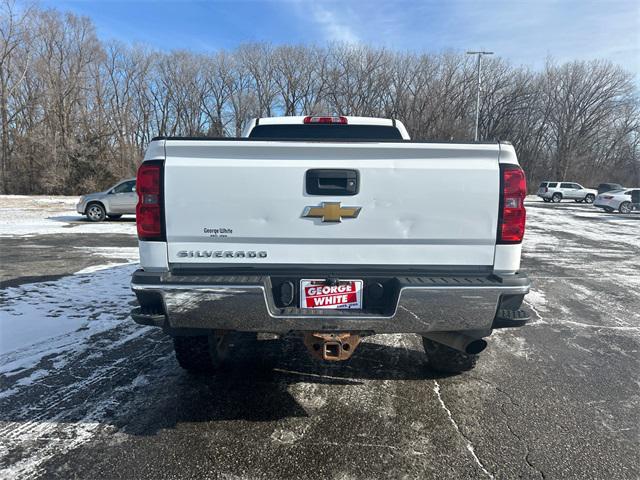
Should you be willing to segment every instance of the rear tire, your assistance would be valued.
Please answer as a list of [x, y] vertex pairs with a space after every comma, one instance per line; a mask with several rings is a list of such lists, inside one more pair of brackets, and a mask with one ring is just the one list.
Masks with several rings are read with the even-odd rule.
[[223, 353], [222, 342], [224, 337], [221, 335], [215, 335], [186, 336], [174, 336], [173, 340], [176, 359], [181, 367], [191, 373], [202, 374], [213, 374], [221, 365], [224, 357]]
[[85, 212], [88, 219], [93, 222], [100, 222], [105, 220], [106, 216], [106, 212], [104, 207], [99, 203], [93, 203], [88, 205]]
[[550, 201], [551, 200], [547, 198], [543, 198], [543, 200], [545, 203], [549, 203]]
[[595, 199], [595, 195], [591, 194], [587, 194], [584, 199], [585, 202], [589, 204], [591, 204], [593, 203]]
[[631, 203], [627, 201], [623, 202], [619, 205], [619, 212], [625, 214], [631, 213]]
[[458, 373], [471, 370], [476, 366], [478, 355], [467, 354], [426, 338], [422, 337], [424, 349], [427, 356], [430, 369], [437, 372], [448, 373]]
[[562, 198], [562, 194], [558, 193], [554, 193], [551, 200], [553, 203], [557, 203], [561, 202]]

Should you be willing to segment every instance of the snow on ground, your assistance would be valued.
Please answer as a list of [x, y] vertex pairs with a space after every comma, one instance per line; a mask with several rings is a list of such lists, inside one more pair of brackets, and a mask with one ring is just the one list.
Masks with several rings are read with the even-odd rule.
[[[585, 239], [600, 244], [596, 251], [607, 248], [606, 239], [610, 238], [617, 243], [624, 243], [635, 247], [640, 246], [640, 213], [635, 212], [627, 215], [614, 213], [610, 214], [592, 205], [569, 202], [557, 204], [546, 204], [541, 201], [527, 197], [525, 204], [527, 208], [527, 232], [523, 245], [525, 249], [529, 247], [544, 247], [553, 248], [560, 243], [570, 248], [584, 248], [584, 241], [568, 241], [553, 234], [557, 231], [562, 231], [575, 236], [577, 240]], [[531, 228], [535, 229], [535, 236]]]
[[134, 216], [124, 216], [121, 220], [96, 223], [90, 222], [83, 216], [76, 212], [75, 207], [79, 197], [51, 196], [0, 195], [0, 236], [23, 236], [41, 234], [80, 233], [117, 233], [134, 235], [136, 231]]
[[[640, 245], [640, 213], [635, 212], [627, 215], [607, 213], [590, 205], [573, 203], [547, 204], [527, 198], [527, 226], [522, 250], [524, 256], [539, 258], [550, 263], [566, 272], [580, 270], [579, 277], [609, 278], [628, 288], [640, 288], [640, 278], [636, 253]], [[588, 267], [597, 256], [599, 269], [595, 270]], [[535, 293], [526, 299], [534, 298]], [[555, 272], [551, 277], [557, 277]]]
[[136, 248], [92, 248], [93, 254], [101, 254], [100, 250], [105, 250], [108, 257], [129, 259], [127, 263], [111, 263], [87, 268], [60, 280], [21, 285], [0, 291], [0, 355], [9, 354], [0, 361], [0, 374], [20, 366], [28, 366], [43, 356], [71, 344], [81, 338], [87, 338], [97, 332], [112, 328], [129, 315], [130, 303], [134, 298], [129, 287], [132, 272], [137, 268], [138, 253]]
[[[555, 332], [568, 327], [575, 338], [590, 337], [595, 331], [599, 336], [606, 332], [623, 332], [630, 337], [637, 337], [640, 332], [640, 312], [637, 307], [640, 296], [640, 280], [638, 258], [640, 247], [640, 216], [637, 212], [627, 215], [606, 213], [590, 205], [573, 203], [549, 204], [527, 199], [527, 230], [523, 244], [523, 264], [535, 262], [539, 269], [528, 271], [532, 284], [532, 290], [525, 296], [524, 303], [535, 315], [528, 327], [552, 328]], [[513, 337], [523, 335], [519, 330], [506, 332]], [[571, 348], [584, 348], [576, 342], [568, 342]], [[562, 291], [566, 292], [562, 301], [558, 301], [557, 294]]]
[[[132, 273], [138, 266], [138, 251], [136, 247], [75, 247], [80, 255], [90, 252], [105, 259], [105, 264], [89, 267], [57, 280], [26, 284], [0, 290], [0, 379], [7, 387], [0, 390], [3, 414], [0, 424], [0, 478], [35, 478], [41, 476], [40, 466], [51, 458], [61, 455], [90, 440], [100, 429], [105, 428], [121, 401], [146, 382], [145, 377], [129, 367], [132, 362], [139, 361], [138, 356], [153, 358], [166, 354], [163, 349], [156, 353], [157, 342], [149, 337], [151, 328], [137, 325], [130, 318], [131, 305], [136, 301], [129, 287]], [[131, 349], [128, 356], [109, 359], [113, 351]], [[7, 461], [16, 451], [29, 452], [17, 460]], [[25, 392], [34, 392], [28, 401], [24, 400]], [[70, 376], [72, 380], [61, 384], [60, 379]]]
[[88, 274], [111, 268], [115, 266], [126, 265], [134, 262], [139, 263], [139, 251], [138, 247], [73, 247], [81, 252], [92, 255], [103, 257], [107, 259], [127, 259], [127, 262], [112, 262], [87, 267], [74, 273], [75, 275]]
[[[86, 268], [60, 280], [23, 285], [0, 290], [0, 354], [4, 356], [0, 361], [0, 373], [31, 366], [44, 356], [70, 347], [98, 332], [112, 328], [129, 314], [129, 304], [134, 298], [129, 288], [131, 274], [139, 260], [137, 247], [106, 247], [74, 247], [81, 254], [87, 253], [104, 258], [105, 263]], [[71, 197], [0, 195], [0, 236], [25, 236], [47, 234], [80, 233], [116, 233], [135, 234], [135, 222], [129, 219], [125, 221], [111, 221], [98, 224], [88, 222], [75, 212], [77, 197]], [[118, 308], [111, 308], [111, 301], [116, 301]]]
[[[14, 353], [23, 356], [12, 364], [0, 362], [0, 376], [12, 386], [0, 393], [5, 414], [0, 425], [0, 478], [27, 479], [43, 477], [42, 464], [55, 457], [63, 455], [78, 446], [89, 441], [101, 430], [113, 428], [108, 425], [114, 411], [129, 399], [133, 391], [148, 383], [145, 376], [130, 366], [132, 362], [140, 362], [140, 355], [151, 361], [166, 353], [155, 353], [158, 343], [148, 336], [151, 329], [134, 324], [128, 317], [128, 304], [122, 297], [113, 298], [110, 305], [99, 304], [94, 307], [108, 312], [100, 318], [91, 318], [88, 327]], [[108, 359], [115, 351], [131, 348], [130, 355]], [[24, 399], [25, 392], [35, 392], [28, 399]], [[60, 377], [69, 379], [60, 384]], [[53, 308], [52, 303], [42, 309]], [[167, 365], [165, 357], [161, 365]], [[15, 452], [22, 452], [14, 458]], [[87, 307], [88, 301], [81, 307]]]

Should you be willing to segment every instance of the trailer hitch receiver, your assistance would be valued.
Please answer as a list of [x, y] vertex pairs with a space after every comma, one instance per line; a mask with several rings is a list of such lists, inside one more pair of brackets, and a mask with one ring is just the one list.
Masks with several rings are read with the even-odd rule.
[[349, 359], [359, 344], [361, 339], [360, 335], [348, 333], [306, 333], [304, 336], [304, 343], [312, 356], [318, 359], [328, 361], [341, 361]]

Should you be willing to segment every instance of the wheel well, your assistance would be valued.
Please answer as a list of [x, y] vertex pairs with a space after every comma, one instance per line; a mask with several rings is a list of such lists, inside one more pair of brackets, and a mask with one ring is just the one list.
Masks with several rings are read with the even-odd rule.
[[105, 211], [105, 215], [107, 212], [106, 206], [102, 203], [103, 202], [96, 200], [92, 200], [94, 201], [91, 201], [86, 205], [84, 213], [86, 214], [87, 211], [90, 206], [96, 204], [100, 205]]

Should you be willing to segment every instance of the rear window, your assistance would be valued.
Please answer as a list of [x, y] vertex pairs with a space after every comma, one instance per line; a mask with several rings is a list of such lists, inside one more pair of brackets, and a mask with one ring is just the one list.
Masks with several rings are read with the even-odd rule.
[[315, 124], [295, 124], [293, 125], [259, 125], [253, 128], [249, 134], [249, 138], [277, 139], [288, 140], [300, 139], [307, 140], [369, 140], [373, 141], [380, 140], [403, 140], [399, 130], [393, 126], [367, 125]]
[[544, 182], [540, 184], [539, 188], [545, 187], [548, 185], [546, 184], [548, 183]]

